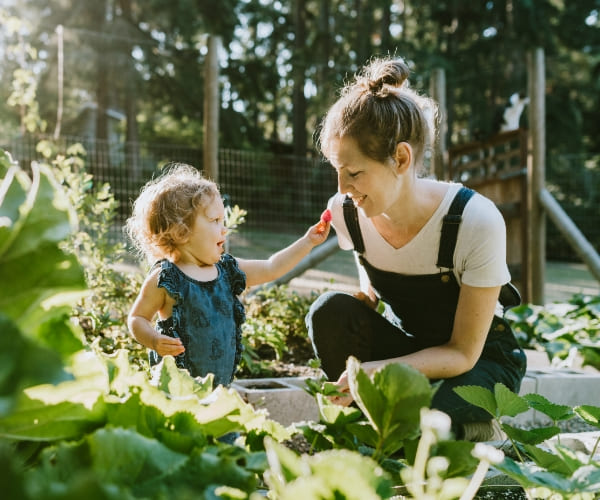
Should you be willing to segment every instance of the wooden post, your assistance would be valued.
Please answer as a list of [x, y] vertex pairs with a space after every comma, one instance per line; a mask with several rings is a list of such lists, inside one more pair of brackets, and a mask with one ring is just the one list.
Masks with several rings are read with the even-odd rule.
[[545, 134], [545, 75], [544, 52], [540, 47], [529, 53], [528, 70], [530, 104], [529, 109], [529, 116], [531, 153], [529, 157], [528, 173], [529, 177], [530, 225], [530, 263], [531, 302], [540, 305], [544, 305], [544, 292], [546, 253], [545, 249], [546, 239], [546, 221], [544, 209], [540, 201], [541, 194], [545, 188], [545, 155], [546, 151]]
[[205, 176], [217, 182], [219, 177], [218, 166], [218, 153], [220, 94], [219, 89], [219, 53], [221, 46], [221, 38], [211, 34], [208, 39], [208, 51], [205, 60], [205, 66], [204, 70], [205, 78], [204, 101], [204, 124], [203, 153], [203, 171]]
[[447, 139], [447, 117], [446, 94], [446, 80], [444, 68], [437, 68], [433, 70], [430, 86], [430, 91], [432, 98], [438, 103], [438, 114], [439, 118], [437, 135], [434, 140], [432, 162], [430, 172], [436, 178], [441, 180], [447, 178], [447, 172], [445, 172], [445, 158]]

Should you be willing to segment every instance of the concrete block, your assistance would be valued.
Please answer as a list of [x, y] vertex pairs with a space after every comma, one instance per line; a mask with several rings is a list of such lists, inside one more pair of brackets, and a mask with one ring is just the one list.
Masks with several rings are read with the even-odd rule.
[[285, 426], [302, 421], [319, 421], [318, 407], [315, 398], [304, 390], [306, 377], [283, 377], [281, 378], [247, 379], [235, 380], [230, 386], [238, 391], [243, 399], [257, 409], [266, 409], [270, 418]]

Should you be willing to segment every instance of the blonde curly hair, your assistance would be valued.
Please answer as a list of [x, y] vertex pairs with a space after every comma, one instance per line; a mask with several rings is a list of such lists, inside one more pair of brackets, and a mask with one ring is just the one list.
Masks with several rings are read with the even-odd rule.
[[152, 179], [141, 189], [140, 194], [133, 204], [132, 215], [126, 222], [125, 229], [139, 256], [151, 263], [161, 259], [177, 260], [179, 256], [179, 246], [187, 241], [193, 228], [194, 221], [200, 209], [204, 209], [220, 195], [217, 185], [212, 181], [203, 177], [197, 169], [189, 165], [181, 163], [173, 163], [168, 166], [159, 177]]

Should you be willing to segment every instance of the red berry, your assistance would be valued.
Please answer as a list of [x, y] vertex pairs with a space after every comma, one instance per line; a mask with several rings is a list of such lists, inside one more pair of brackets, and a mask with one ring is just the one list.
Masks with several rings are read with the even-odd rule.
[[322, 221], [326, 222], [330, 222], [332, 219], [332, 215], [330, 210], [329, 209], [325, 209], [327, 210], [324, 210], [320, 217]]

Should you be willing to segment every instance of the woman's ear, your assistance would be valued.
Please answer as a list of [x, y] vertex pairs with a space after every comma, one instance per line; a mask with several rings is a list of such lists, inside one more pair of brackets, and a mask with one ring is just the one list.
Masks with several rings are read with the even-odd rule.
[[412, 149], [410, 145], [406, 142], [401, 142], [397, 144], [394, 158], [396, 162], [396, 168], [399, 173], [405, 173], [410, 167], [412, 163]]

